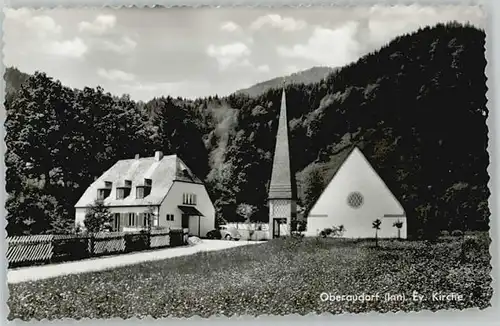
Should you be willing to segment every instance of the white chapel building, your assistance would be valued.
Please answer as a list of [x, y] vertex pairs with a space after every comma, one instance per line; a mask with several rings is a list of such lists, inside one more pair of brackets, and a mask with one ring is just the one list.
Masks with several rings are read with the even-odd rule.
[[138, 154], [134, 159], [126, 159], [118, 161], [100, 177], [92, 183], [84, 193], [75, 206], [75, 224], [83, 227], [87, 208], [97, 200], [102, 200], [113, 215], [112, 227], [114, 231], [133, 231], [148, 228], [148, 221], [152, 221], [151, 227], [188, 228], [189, 234], [203, 237], [215, 227], [215, 208], [203, 183], [176, 154], [165, 156], [158, 150], [153, 157], [139, 158]]
[[[377, 219], [381, 220], [380, 230], [378, 232], [378, 238], [407, 238], [407, 223], [405, 211], [400, 203], [385, 184], [358, 147], [354, 146], [334, 173], [332, 178], [308, 214], [305, 236], [317, 236], [323, 229], [342, 226], [346, 229], [342, 237], [351, 238], [370, 238], [375, 237], [375, 230], [372, 226], [372, 222]], [[398, 228], [394, 226], [394, 222], [403, 222], [398, 235]]]
[[[348, 238], [371, 238], [375, 236], [375, 230], [372, 226], [373, 221], [381, 219], [380, 230], [376, 231], [379, 238], [407, 238], [407, 221], [405, 212], [402, 206], [357, 146], [353, 146], [337, 166], [330, 181], [307, 215], [306, 236], [316, 236], [325, 229], [343, 225], [345, 230], [342, 236]], [[297, 217], [297, 193], [295, 177], [291, 170], [289, 147], [289, 137], [285, 88], [283, 88], [274, 155], [268, 194], [269, 218], [269, 238], [274, 238], [289, 235], [291, 230], [291, 221]], [[403, 222], [400, 230], [395, 226], [395, 222]]]

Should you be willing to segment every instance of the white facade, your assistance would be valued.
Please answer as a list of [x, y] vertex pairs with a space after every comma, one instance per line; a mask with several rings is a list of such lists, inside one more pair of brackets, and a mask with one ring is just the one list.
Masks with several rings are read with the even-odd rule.
[[[269, 237], [270, 239], [276, 236], [283, 236], [290, 235], [291, 222], [292, 216], [296, 216], [296, 204], [295, 200], [291, 199], [271, 199], [268, 201], [269, 207]], [[276, 219], [280, 219], [280, 223], [277, 223]]]
[[[158, 206], [128, 206], [122, 207], [112, 206], [107, 208], [113, 215], [119, 213], [121, 220], [119, 226], [119, 230], [124, 231], [134, 231], [143, 229], [147, 227], [143, 222], [138, 220], [140, 213], [149, 213], [153, 212], [153, 226], [172, 228], [182, 228], [182, 217], [183, 213], [178, 206], [183, 204], [184, 194], [192, 195], [196, 195], [196, 205], [185, 205], [195, 207], [204, 216], [189, 216], [189, 223], [187, 227], [190, 235], [205, 237], [207, 233], [215, 228], [215, 209], [204, 185], [197, 184], [179, 181], [174, 181], [164, 200], [159, 207], [159, 214], [158, 211]], [[85, 218], [86, 208], [76, 208], [76, 224], [82, 225]], [[128, 214], [134, 213], [136, 221], [133, 226], [128, 224]], [[113, 220], [112, 226], [116, 225]]]
[[407, 222], [403, 208], [358, 148], [354, 148], [321, 195], [308, 214], [306, 236], [316, 236], [324, 229], [343, 225], [345, 229], [343, 237], [350, 238], [370, 238], [375, 237], [375, 230], [372, 226], [373, 220], [380, 219], [382, 223], [378, 232], [378, 238], [398, 238], [398, 229], [393, 226], [394, 222], [401, 221], [403, 225], [400, 231], [400, 238], [407, 238]]
[[[207, 233], [215, 228], [215, 209], [206, 189], [203, 185], [178, 181], [175, 180], [166, 197], [160, 207], [159, 222], [159, 226], [180, 228], [182, 225], [182, 216], [183, 212], [178, 208], [179, 205], [183, 205], [183, 194], [196, 194], [196, 205], [190, 205], [194, 207], [204, 215], [202, 216], [189, 216], [189, 234], [198, 236], [205, 237]], [[167, 214], [173, 215], [173, 221], [167, 220]]]

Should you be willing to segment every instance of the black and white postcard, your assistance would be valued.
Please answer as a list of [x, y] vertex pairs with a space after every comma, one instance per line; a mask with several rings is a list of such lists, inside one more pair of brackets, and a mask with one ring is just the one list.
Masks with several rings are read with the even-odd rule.
[[487, 97], [486, 9], [477, 5], [434, 5], [427, 4], [284, 7], [111, 7], [5, 8], [3, 27], [3, 60], [5, 68], [5, 166], [6, 256], [9, 318], [27, 321], [68, 319], [229, 317], [236, 316], [384, 313], [477, 309], [490, 310], [493, 293], [491, 255], [491, 152], [488, 121], [491, 110]]

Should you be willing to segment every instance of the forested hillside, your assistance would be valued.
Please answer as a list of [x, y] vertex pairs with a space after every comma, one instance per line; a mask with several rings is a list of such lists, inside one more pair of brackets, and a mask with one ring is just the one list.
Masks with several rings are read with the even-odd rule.
[[268, 91], [273, 88], [281, 87], [284, 82], [288, 84], [311, 84], [320, 82], [321, 80], [325, 78], [331, 73], [335, 71], [335, 69], [330, 67], [314, 67], [309, 69], [292, 74], [287, 76], [274, 78], [270, 80], [256, 84], [248, 88], [237, 91], [236, 94], [245, 94], [251, 96], [260, 96]]
[[[318, 84], [291, 84], [286, 87], [291, 134], [292, 169], [296, 172], [299, 183], [300, 202], [307, 210], [322, 190], [350, 146], [357, 144], [406, 209], [410, 234], [429, 227], [436, 229], [487, 229], [489, 216], [488, 202], [488, 175], [486, 87], [484, 45], [485, 33], [473, 27], [453, 23], [425, 28], [409, 35], [400, 36], [378, 51], [365, 56], [352, 64], [337, 70]], [[73, 221], [73, 205], [91, 182], [118, 159], [131, 158], [136, 153], [150, 156], [158, 148], [167, 153], [176, 152], [207, 184], [219, 216], [237, 221], [236, 205], [244, 203], [256, 206], [255, 220], [267, 220], [266, 200], [281, 94], [281, 89], [272, 89], [257, 97], [239, 93], [225, 98], [211, 97], [191, 101], [167, 97], [136, 104], [127, 97], [117, 98], [99, 89], [72, 90], [40, 72], [29, 78], [6, 102], [7, 177], [9, 234], [56, 232], [68, 229]]]

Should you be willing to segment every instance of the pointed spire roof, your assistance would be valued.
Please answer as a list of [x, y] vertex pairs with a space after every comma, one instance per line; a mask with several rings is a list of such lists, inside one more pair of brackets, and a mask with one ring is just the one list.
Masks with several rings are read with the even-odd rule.
[[269, 199], [294, 199], [296, 191], [292, 191], [294, 183], [292, 179], [292, 175], [290, 166], [289, 141], [287, 112], [285, 86], [283, 85], [282, 99], [277, 132], [271, 179], [269, 190]]

